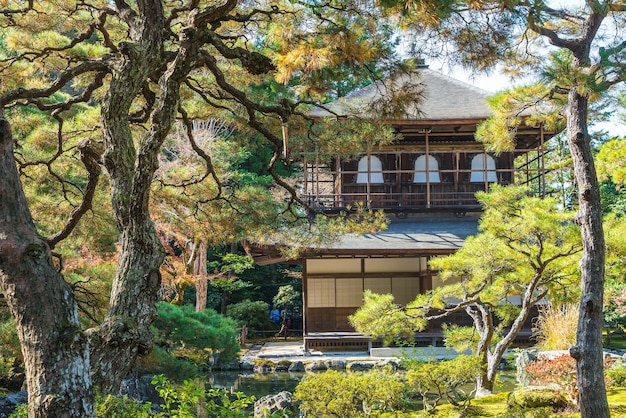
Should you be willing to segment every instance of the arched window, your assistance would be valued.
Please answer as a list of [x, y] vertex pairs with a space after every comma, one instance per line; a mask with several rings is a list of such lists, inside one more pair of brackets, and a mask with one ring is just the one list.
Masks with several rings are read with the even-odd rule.
[[[429, 183], [440, 183], [439, 169], [437, 160], [434, 156], [429, 155], [427, 160], [426, 155], [421, 155], [415, 160], [414, 169], [415, 170], [414, 174], [413, 183], [427, 183], [427, 178]], [[427, 162], [428, 160], [428, 171], [427, 169]], [[429, 175], [427, 177], [427, 170]]]
[[471, 173], [470, 182], [485, 182], [485, 173], [487, 176], [487, 182], [497, 182], [496, 166], [495, 161], [490, 155], [484, 153], [476, 155], [472, 158], [471, 165]]
[[[381, 161], [377, 156], [366, 157], [361, 158], [358, 163], [358, 173], [356, 183], [360, 184], [364, 184], [368, 183], [373, 184], [380, 184], [384, 183], [382, 171], [382, 165]], [[370, 169], [368, 171], [368, 164]], [[369, 165], [368, 163], [369, 158]]]

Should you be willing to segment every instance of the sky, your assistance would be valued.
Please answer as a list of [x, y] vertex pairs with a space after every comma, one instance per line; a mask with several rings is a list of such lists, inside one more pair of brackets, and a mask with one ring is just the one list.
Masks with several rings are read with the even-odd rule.
[[[459, 69], [454, 70], [446, 69], [445, 67], [435, 64], [430, 66], [431, 69], [438, 71], [451, 77], [468, 83], [489, 92], [494, 93], [511, 87], [512, 83], [508, 77], [500, 73], [495, 73], [488, 75], [473, 76], [470, 72]], [[616, 118], [608, 122], [599, 123], [589, 129], [592, 131], [599, 131], [603, 130], [607, 132], [612, 136], [619, 136], [626, 137], [626, 121]]]
[[[451, 70], [435, 63], [429, 63], [432, 69], [443, 73], [460, 80], [464, 81], [489, 92], [495, 93], [501, 90], [511, 87], [511, 82], [508, 77], [500, 73], [494, 73], [489, 75], [473, 76], [467, 71], [459, 69], [455, 70]], [[626, 121], [616, 118], [608, 122], [600, 123], [589, 129], [593, 131], [598, 131], [602, 130], [606, 131], [612, 136], [619, 136], [626, 137]], [[584, 7], [584, 0], [548, 0], [546, 3], [550, 6], [556, 8], [565, 8], [571, 10]]]

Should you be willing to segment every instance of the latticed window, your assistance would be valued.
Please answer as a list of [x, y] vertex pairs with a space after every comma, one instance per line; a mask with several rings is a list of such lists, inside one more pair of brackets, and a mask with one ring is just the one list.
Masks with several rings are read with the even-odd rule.
[[413, 183], [440, 183], [439, 169], [439, 165], [437, 159], [432, 156], [420, 155], [415, 161], [414, 168], [415, 172], [413, 178]]
[[373, 184], [380, 184], [384, 183], [383, 175], [382, 170], [382, 162], [377, 156], [361, 157], [358, 163], [358, 172], [357, 176], [356, 183], [360, 184], [364, 184], [368, 183]]
[[494, 158], [487, 154], [483, 153], [474, 156], [471, 161], [471, 173], [470, 182], [485, 182], [485, 177], [487, 182], [497, 182], [496, 164]]

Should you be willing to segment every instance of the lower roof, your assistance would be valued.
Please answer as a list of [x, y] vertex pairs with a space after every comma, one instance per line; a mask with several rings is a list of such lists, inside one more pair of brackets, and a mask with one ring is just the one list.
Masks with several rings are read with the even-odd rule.
[[452, 214], [422, 215], [416, 214], [403, 219], [398, 218], [392, 219], [387, 229], [375, 234], [365, 234], [361, 235], [351, 234], [346, 235], [337, 241], [316, 250], [322, 253], [331, 252], [354, 252], [365, 251], [369, 253], [379, 252], [384, 253], [394, 252], [400, 254], [401, 252], [432, 251], [445, 250], [453, 252], [459, 249], [467, 237], [478, 233], [478, 215], [456, 216]]
[[[462, 216], [456, 216], [452, 214], [411, 214], [404, 218], [394, 217], [389, 224], [387, 229], [375, 234], [348, 234], [336, 241], [319, 248], [308, 248], [303, 251], [301, 258], [351, 257], [395, 257], [425, 255], [439, 255], [453, 253], [461, 247], [466, 238], [478, 232], [478, 226], [479, 214], [469, 214]], [[244, 245], [248, 254], [254, 258], [256, 263], [260, 265], [266, 265], [291, 261], [283, 257], [277, 247], [272, 245], [260, 245], [246, 241]]]

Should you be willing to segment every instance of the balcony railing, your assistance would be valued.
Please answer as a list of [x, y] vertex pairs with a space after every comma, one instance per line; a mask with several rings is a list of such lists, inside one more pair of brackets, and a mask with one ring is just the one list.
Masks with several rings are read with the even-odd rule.
[[[429, 181], [434, 177], [430, 168], [431, 176], [426, 176], [426, 170], [416, 170], [403, 160], [412, 161], [417, 153], [406, 155], [400, 153], [376, 154], [390, 163], [391, 169], [383, 169], [370, 174], [369, 179], [382, 177], [383, 181], [378, 183], [363, 181], [363, 172], [358, 170], [354, 162], [348, 163], [336, 160], [328, 164], [304, 161], [303, 166], [302, 193], [304, 198], [313, 208], [330, 212], [350, 209], [359, 204], [371, 209], [381, 209], [392, 212], [446, 211], [462, 213], [481, 209], [475, 195], [478, 191], [488, 191], [492, 184], [508, 185], [514, 183], [527, 185], [537, 194], [545, 193], [543, 152], [535, 150], [525, 150], [516, 152], [499, 159], [496, 168], [478, 172], [460, 163], [468, 161], [473, 154], [456, 151], [432, 153], [441, 160], [452, 164], [453, 168], [439, 166], [437, 181]], [[415, 178], [426, 179], [428, 182], [414, 182]]]

